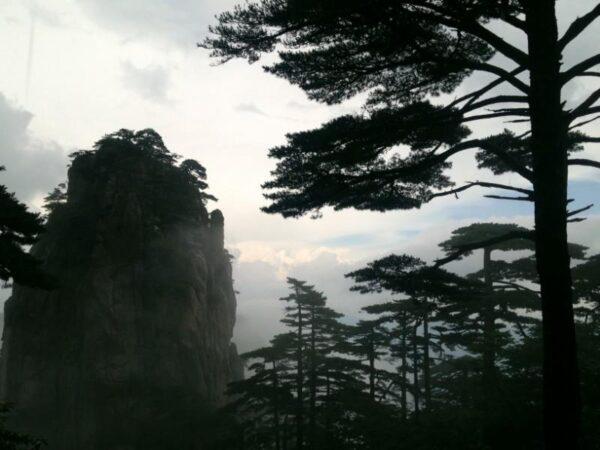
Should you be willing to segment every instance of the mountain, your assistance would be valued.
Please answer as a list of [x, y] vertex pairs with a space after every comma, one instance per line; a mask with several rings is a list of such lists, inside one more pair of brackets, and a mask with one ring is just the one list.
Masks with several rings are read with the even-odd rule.
[[189, 170], [200, 165], [178, 164], [156, 133], [149, 129], [136, 133], [122, 130], [99, 141], [93, 151], [76, 153], [68, 173], [68, 191], [51, 199], [47, 230], [31, 252], [44, 260], [44, 266], [60, 286], [51, 292], [16, 286], [5, 306], [5, 325], [0, 363], [0, 397], [17, 405], [12, 427], [46, 439], [50, 450], [106, 450], [199, 449], [210, 436], [210, 413], [223, 402], [226, 383], [242, 376], [241, 364], [231, 340], [235, 319], [236, 304], [229, 253], [223, 248], [224, 218], [220, 210], [206, 211], [205, 174]]

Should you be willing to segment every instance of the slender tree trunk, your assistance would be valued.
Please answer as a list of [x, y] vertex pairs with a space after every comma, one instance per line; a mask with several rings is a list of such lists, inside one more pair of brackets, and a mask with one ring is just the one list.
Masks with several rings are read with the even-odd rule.
[[430, 346], [429, 323], [429, 312], [427, 309], [429, 305], [426, 301], [425, 304], [426, 310], [423, 317], [423, 337], [424, 341], [423, 356], [423, 373], [425, 397], [425, 405], [427, 409], [431, 409], [431, 382], [430, 359]]
[[570, 263], [567, 241], [567, 196], [568, 170], [565, 144], [567, 128], [562, 115], [560, 70], [561, 56], [557, 43], [558, 35], [554, 0], [531, 0], [525, 3], [531, 80], [530, 101], [534, 179], [536, 246], [537, 267], [541, 288], [544, 344], [544, 379], [543, 383], [544, 411], [544, 440], [546, 449], [578, 449], [581, 407], [572, 298]]
[[375, 356], [374, 331], [371, 327], [371, 330], [369, 340], [368, 352], [369, 366], [369, 394], [372, 401], [375, 401]]
[[316, 347], [315, 324], [315, 320], [314, 305], [311, 309], [311, 327], [310, 360], [310, 396], [309, 415], [310, 449], [315, 449], [316, 427], [316, 392], [317, 388], [316, 365]]
[[418, 360], [419, 354], [417, 342], [418, 334], [417, 332], [418, 328], [418, 322], [415, 322], [413, 330], [413, 389], [414, 411], [415, 420], [419, 421], [420, 409], [420, 397], [419, 374], [419, 369]]
[[487, 446], [492, 449], [496, 448], [496, 438], [494, 435], [494, 414], [495, 408], [494, 393], [496, 388], [495, 384], [497, 380], [496, 373], [495, 310], [491, 261], [491, 248], [485, 248], [483, 266], [485, 290], [483, 297], [482, 313], [483, 325], [483, 361], [481, 386], [482, 390], [482, 397], [483, 439]]
[[303, 336], [302, 307], [299, 303], [298, 307], [297, 354], [297, 375], [296, 384], [297, 382], [296, 393], [297, 397], [296, 402], [296, 449], [298, 450], [302, 449], [304, 440], [303, 435], [304, 424], [303, 423], [303, 384], [304, 380], [303, 363]]
[[401, 323], [402, 328], [401, 347], [401, 376], [402, 380], [401, 391], [401, 404], [402, 416], [403, 420], [407, 420], [407, 414], [408, 410], [407, 403], [407, 353], [406, 330], [406, 325], [405, 314], [403, 314]]
[[282, 444], [283, 450], [287, 450], [288, 448], [288, 417], [286, 414], [284, 417], [283, 423]]
[[329, 371], [327, 369], [326, 378], [326, 388], [325, 411], [325, 431], [326, 437], [325, 435], [326, 440], [327, 448], [331, 448], [331, 443], [332, 439], [331, 434], [331, 408], [330, 404], [331, 386]]
[[495, 347], [495, 312], [493, 296], [493, 280], [491, 272], [491, 249], [487, 248], [484, 251], [484, 261], [483, 265], [484, 277], [484, 282], [486, 289], [483, 307], [483, 342], [484, 346], [483, 351], [483, 381], [484, 389], [488, 389], [494, 382], [496, 368], [495, 363], [496, 356]]
[[276, 450], [281, 450], [280, 430], [279, 397], [279, 385], [278, 380], [277, 369], [275, 361], [272, 362], [273, 376], [273, 384], [275, 389], [274, 406], [274, 424], [275, 442], [275, 446]]

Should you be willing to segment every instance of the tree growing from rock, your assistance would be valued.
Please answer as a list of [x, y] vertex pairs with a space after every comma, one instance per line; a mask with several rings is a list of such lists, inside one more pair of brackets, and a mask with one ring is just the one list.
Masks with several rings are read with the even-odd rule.
[[[25, 286], [48, 288], [52, 286], [52, 280], [41, 270], [41, 261], [27, 252], [26, 248], [34, 244], [37, 240], [38, 235], [44, 230], [43, 220], [40, 215], [29, 211], [26, 205], [18, 201], [14, 194], [10, 193], [4, 185], [0, 185], [0, 282], [6, 286], [11, 280]], [[4, 170], [0, 165], [0, 172]]]

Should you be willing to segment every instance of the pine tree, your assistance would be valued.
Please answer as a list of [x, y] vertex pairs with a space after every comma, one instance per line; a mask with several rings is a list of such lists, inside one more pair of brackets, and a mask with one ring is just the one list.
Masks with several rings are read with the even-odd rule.
[[[6, 186], [0, 184], [0, 282], [6, 286], [11, 280], [22, 285], [43, 288], [50, 288], [54, 286], [53, 281], [42, 271], [41, 262], [31, 254], [27, 252], [25, 248], [34, 244], [37, 240], [38, 235], [44, 230], [43, 220], [40, 215], [29, 211], [25, 205], [17, 200], [14, 194], [8, 192]], [[0, 165], [0, 172], [4, 170]]]
[[284, 418], [290, 414], [293, 401], [288, 375], [291, 369], [290, 363], [292, 336], [288, 334], [282, 334], [274, 337], [269, 347], [260, 348], [241, 355], [244, 360], [251, 362], [248, 368], [251, 374], [248, 378], [231, 383], [228, 388], [228, 395], [235, 400], [227, 406], [226, 411], [238, 419], [238, 424], [244, 432], [234, 437], [238, 440], [243, 440], [249, 448], [272, 448], [279, 450], [283, 448], [284, 429], [285, 425]]
[[[418, 418], [421, 408], [421, 393], [424, 393], [424, 403], [429, 410], [432, 406], [431, 365], [433, 340], [430, 331], [430, 323], [434, 318], [440, 302], [452, 296], [462, 295], [461, 286], [469, 286], [464, 280], [442, 269], [428, 266], [420, 259], [406, 255], [392, 255], [385, 258], [369, 263], [367, 267], [348, 274], [356, 283], [352, 289], [363, 293], [378, 292], [384, 290], [392, 293], [405, 295], [407, 298], [364, 308], [369, 313], [383, 315], [379, 320], [393, 321], [399, 328], [401, 343], [398, 353], [402, 359], [402, 371], [406, 376], [406, 359], [412, 359], [412, 383], [413, 415]], [[406, 332], [407, 327], [412, 327], [412, 335]], [[421, 386], [421, 369], [422, 371], [422, 389]], [[419, 337], [419, 329], [423, 330]], [[403, 398], [407, 395], [403, 392]]]
[[[517, 200], [533, 201], [535, 208], [535, 232], [526, 235], [536, 242], [536, 264], [540, 279], [544, 325], [544, 405], [545, 439], [547, 448], [577, 448], [579, 436], [580, 401], [567, 230], [567, 223], [577, 211], [567, 211], [568, 166], [578, 165], [600, 167], [597, 161], [572, 157], [571, 141], [596, 142], [599, 138], [569, 133], [589, 122], [588, 118], [597, 112], [600, 90], [593, 91], [577, 106], [566, 111], [561, 95], [564, 85], [587, 75], [600, 61], [597, 53], [564, 70], [561, 66], [564, 52], [600, 15], [600, 5], [572, 22], [561, 37], [558, 32], [555, 0], [479, 0], [464, 2], [449, 0], [430, 0], [399, 2], [390, 0], [363, 1], [261, 0], [220, 15], [210, 37], [202, 45], [223, 62], [239, 56], [255, 63], [263, 53], [277, 52], [280, 58], [265, 69], [301, 87], [313, 99], [333, 105], [361, 93], [367, 93], [366, 114], [339, 117], [316, 130], [288, 135], [288, 145], [272, 149], [269, 155], [280, 160], [271, 180], [264, 185], [271, 203], [265, 211], [294, 217], [326, 207], [383, 210], [416, 208], [434, 198], [479, 186], [518, 193]], [[493, 182], [475, 182], [450, 190], [451, 182], [446, 173], [451, 156], [476, 148], [480, 167], [491, 161], [527, 181], [532, 188], [518, 188]], [[531, 125], [531, 131], [521, 134], [510, 131], [486, 138], [470, 139], [467, 124], [501, 117]], [[428, 98], [455, 91], [462, 81], [476, 71], [493, 76], [488, 84], [441, 106], [433, 103]], [[527, 44], [526, 50], [514, 45], [486, 25], [495, 20], [524, 34]], [[497, 52], [515, 66], [506, 70], [491, 59]], [[494, 89], [506, 85], [512, 90], [507, 94], [492, 93]], [[404, 145], [412, 149], [408, 156], [397, 149]], [[508, 199], [505, 195], [492, 194], [497, 198]]]

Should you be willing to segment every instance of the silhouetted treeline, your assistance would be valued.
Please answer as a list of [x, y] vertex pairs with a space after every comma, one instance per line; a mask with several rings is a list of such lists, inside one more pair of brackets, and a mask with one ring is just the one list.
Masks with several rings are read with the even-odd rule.
[[[290, 278], [283, 322], [288, 331], [274, 337], [266, 347], [246, 353], [248, 378], [230, 385], [231, 403], [223, 409], [216, 448], [249, 450], [256, 449], [538, 449], [542, 448], [542, 336], [539, 288], [531, 241], [519, 238], [491, 245], [474, 253], [480, 260], [478, 271], [463, 277], [409, 255], [389, 255], [347, 275], [354, 281], [353, 289], [365, 294], [377, 292], [389, 295], [388, 300], [363, 308], [366, 317], [354, 324], [327, 306], [324, 294], [302, 281]], [[571, 256], [579, 262], [573, 271], [577, 297], [576, 314], [584, 398], [583, 447], [592, 449], [600, 438], [600, 382], [597, 377], [600, 354], [600, 257], [585, 258], [585, 248], [571, 243]], [[440, 246], [448, 256], [468, 244], [523, 229], [515, 224], [475, 224], [455, 230]]]
[[[357, 113], [341, 115], [315, 129], [287, 134], [287, 144], [271, 148], [269, 155], [278, 161], [270, 179], [263, 185], [268, 202], [263, 211], [288, 217], [320, 213], [323, 208], [387, 211], [418, 208], [438, 197], [453, 196], [470, 189], [493, 189], [485, 196], [503, 201], [532, 202], [534, 229], [526, 232], [516, 230], [494, 238], [496, 243], [518, 237], [534, 241], [543, 321], [543, 412], [545, 449], [578, 448], [581, 440], [582, 410], [581, 376], [577, 357], [576, 322], [567, 229], [569, 223], [585, 220], [577, 216], [592, 206], [573, 206], [568, 195], [570, 166], [600, 167], [599, 160], [575, 155], [587, 144], [600, 141], [589, 126], [599, 111], [600, 90], [587, 84], [580, 97], [574, 99], [566, 87], [595, 75], [600, 56], [596, 48], [589, 54], [578, 54], [582, 36], [600, 17], [600, 4], [585, 5], [582, 14], [559, 30], [557, 0], [371, 0], [259, 0], [241, 5], [221, 14], [202, 45], [221, 63], [239, 57], [253, 64], [266, 54], [277, 55], [267, 59], [263, 69], [304, 90], [310, 99], [326, 104], [341, 103], [353, 97], [364, 104]], [[449, 170], [456, 155], [462, 154], [479, 169], [487, 169], [479, 180], [455, 185]], [[504, 130], [481, 126], [490, 121], [503, 122]], [[508, 184], [496, 176], [508, 174], [519, 182]], [[462, 84], [474, 73], [479, 74], [478, 84]], [[485, 248], [486, 240], [471, 244], [471, 248]], [[564, 0], [565, 7], [583, 3]], [[492, 321], [486, 312], [489, 335]], [[487, 353], [488, 368], [494, 355]]]

